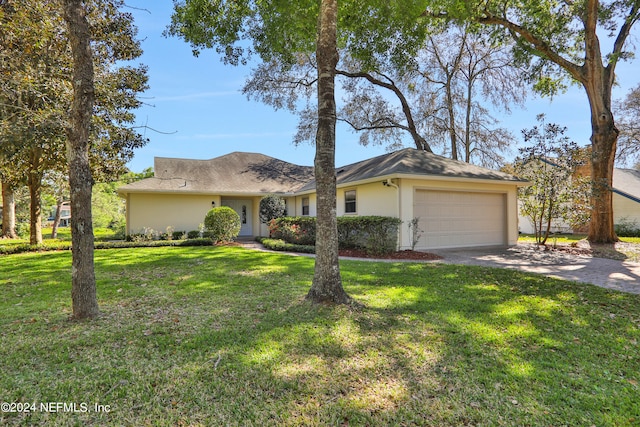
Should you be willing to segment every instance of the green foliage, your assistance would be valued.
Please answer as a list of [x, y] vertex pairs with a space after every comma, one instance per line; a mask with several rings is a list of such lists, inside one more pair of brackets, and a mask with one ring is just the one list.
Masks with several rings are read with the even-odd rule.
[[514, 173], [521, 178], [527, 179], [532, 185], [519, 188], [520, 212], [531, 220], [539, 244], [546, 244], [552, 225], [558, 221], [566, 222], [575, 227], [582, 225], [588, 218], [590, 205], [588, 201], [589, 183], [587, 179], [576, 174], [576, 168], [586, 163], [584, 150], [579, 149], [577, 144], [564, 135], [567, 129], [555, 124], [544, 122], [544, 115], [538, 115], [540, 125], [523, 131], [524, 142], [532, 145], [520, 149], [520, 155], [514, 162]]
[[[165, 34], [179, 37], [191, 44], [194, 54], [198, 55], [204, 49], [215, 48], [226, 64], [244, 64], [255, 54], [266, 63], [276, 61], [293, 66], [298, 62], [298, 55], [311, 55], [315, 54], [319, 4], [317, 0], [301, 0], [293, 2], [273, 2], [187, 0], [175, 3], [171, 24]], [[348, 51], [350, 56], [373, 67], [382, 54], [399, 62], [406, 62], [417, 48], [419, 41], [424, 40], [427, 29], [418, 18], [424, 11], [424, 2], [419, 0], [407, 0], [400, 2], [390, 2], [382, 0], [339, 2], [338, 19], [338, 47]]]
[[622, 237], [640, 237], [640, 225], [635, 221], [631, 220], [627, 218], [622, 218], [618, 224], [615, 224], [615, 231], [617, 236]]
[[[337, 218], [338, 236], [338, 244], [341, 249], [350, 249], [354, 248], [361, 249], [374, 254], [381, 254], [396, 251], [398, 232], [401, 222], [398, 218], [377, 216], [344, 216]], [[316, 233], [316, 217], [285, 217], [273, 220], [269, 223], [270, 235], [273, 239], [280, 239], [288, 243], [299, 245], [314, 245]]]
[[260, 199], [259, 213], [259, 217], [261, 222], [267, 224], [272, 220], [278, 218], [285, 216], [286, 206], [284, 199], [278, 195], [274, 194], [270, 194]]
[[274, 239], [281, 239], [289, 243], [301, 245], [314, 245], [316, 240], [316, 217], [281, 217], [270, 221], [269, 226], [270, 236]]
[[383, 254], [393, 252], [397, 249], [397, 243], [399, 227], [401, 223], [400, 219], [392, 217], [374, 216], [344, 216], [338, 218], [338, 239], [340, 247], [345, 249], [352, 248], [362, 249], [373, 254]]
[[231, 208], [226, 206], [222, 206], [211, 209], [206, 215], [204, 221], [205, 228], [211, 233], [211, 238], [215, 243], [231, 241], [237, 237], [240, 231], [241, 225], [241, 221], [239, 215]]
[[264, 238], [259, 238], [258, 241], [267, 249], [278, 251], [283, 251], [301, 253], [315, 253], [315, 245], [306, 245], [290, 243], [286, 242], [282, 239]]

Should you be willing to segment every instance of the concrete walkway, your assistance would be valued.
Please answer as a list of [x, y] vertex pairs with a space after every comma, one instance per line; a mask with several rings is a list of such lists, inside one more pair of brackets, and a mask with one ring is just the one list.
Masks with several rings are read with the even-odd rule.
[[640, 294], [640, 263], [629, 262], [588, 256], [567, 254], [557, 251], [547, 251], [536, 249], [534, 245], [521, 244], [508, 248], [489, 248], [442, 250], [433, 251], [444, 258], [438, 262], [454, 264], [476, 265], [514, 269], [526, 272], [541, 274], [550, 277], [579, 282], [592, 284], [605, 288], [631, 293]]

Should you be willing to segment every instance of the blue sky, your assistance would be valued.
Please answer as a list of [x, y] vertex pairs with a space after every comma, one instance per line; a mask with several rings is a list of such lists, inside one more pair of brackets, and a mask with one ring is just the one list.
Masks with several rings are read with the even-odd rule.
[[[275, 111], [270, 107], [255, 101], [249, 101], [240, 91], [246, 78], [251, 73], [251, 67], [224, 66], [214, 50], [204, 51], [197, 58], [193, 56], [189, 45], [180, 39], [163, 37], [162, 33], [169, 23], [173, 5], [173, 0], [127, 0], [127, 5], [145, 10], [130, 9], [135, 18], [144, 53], [139, 61], [149, 67], [150, 89], [141, 96], [146, 105], [137, 111], [137, 123], [159, 131], [146, 130], [144, 135], [151, 140], [146, 146], [136, 151], [135, 157], [127, 166], [136, 173], [153, 165], [153, 157], [173, 157], [199, 159], [209, 159], [235, 151], [257, 152], [301, 165], [313, 165], [315, 150], [311, 145], [293, 146], [292, 138], [296, 130], [297, 118], [286, 111]], [[551, 100], [529, 97], [526, 109], [517, 109], [510, 115], [499, 116], [503, 126], [511, 130], [516, 137], [516, 142], [521, 142], [520, 129], [534, 127], [536, 114], [547, 113], [547, 121], [567, 126], [570, 137], [581, 145], [588, 145], [590, 133], [590, 117], [586, 96], [582, 88], [575, 87]], [[337, 130], [336, 153], [336, 165], [344, 165], [385, 153], [385, 148], [381, 146], [362, 147], [358, 143], [358, 135], [339, 125]], [[620, 98], [639, 82], [636, 63], [619, 65], [618, 76], [621, 85], [614, 90], [614, 98]], [[407, 140], [407, 146], [412, 146], [411, 141]]]

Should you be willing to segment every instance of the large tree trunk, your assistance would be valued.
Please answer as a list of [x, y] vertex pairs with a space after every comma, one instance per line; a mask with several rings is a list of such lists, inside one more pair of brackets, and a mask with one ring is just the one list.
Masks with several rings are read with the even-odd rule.
[[307, 295], [308, 300], [319, 303], [335, 303], [342, 304], [349, 303], [350, 299], [343, 289], [339, 266], [336, 209], [335, 141], [336, 112], [335, 93], [335, 68], [338, 62], [337, 43], [337, 0], [322, 0], [320, 6], [317, 47], [318, 75], [318, 125], [316, 137], [315, 175], [316, 183], [317, 205], [316, 256], [313, 283]]
[[618, 239], [614, 230], [612, 189], [614, 164], [617, 140], [619, 132], [615, 125], [613, 114], [611, 110], [611, 91], [614, 81], [615, 74], [612, 66], [604, 67], [600, 59], [599, 45], [595, 33], [587, 38], [587, 44], [592, 51], [589, 56], [598, 59], [587, 61], [581, 71], [584, 77], [582, 81], [588, 97], [590, 106], [592, 131], [591, 142], [591, 177], [592, 181], [591, 212], [588, 239], [590, 243], [615, 243]]
[[90, 44], [90, 31], [81, 0], [64, 0], [64, 16], [67, 23], [74, 63], [73, 80], [74, 95], [71, 111], [71, 126], [68, 131], [67, 151], [69, 170], [72, 246], [72, 299], [73, 317], [77, 319], [92, 318], [99, 315], [94, 266], [94, 239], [92, 222], [91, 199], [93, 181], [89, 160], [89, 132], [94, 100], [94, 88], [92, 54]]
[[15, 213], [15, 197], [13, 189], [9, 183], [2, 181], [2, 208], [2, 237], [12, 239], [17, 239]]
[[611, 111], [592, 115], [592, 123], [593, 133], [591, 139], [592, 154], [591, 159], [591, 176], [592, 180], [591, 211], [588, 239], [590, 243], [613, 243], [618, 241], [614, 228], [613, 195], [612, 190], [614, 164], [618, 131], [615, 127]]

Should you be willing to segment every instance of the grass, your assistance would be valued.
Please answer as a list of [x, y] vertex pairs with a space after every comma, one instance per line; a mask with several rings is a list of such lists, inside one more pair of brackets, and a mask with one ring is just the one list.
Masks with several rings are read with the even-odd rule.
[[[364, 306], [357, 308], [317, 306], [303, 302], [313, 274], [313, 259], [254, 251], [238, 247], [170, 248], [96, 250], [96, 266], [101, 319], [85, 322], [70, 322], [70, 253], [61, 252], [32, 253], [0, 257], [0, 342], [0, 397], [3, 402], [76, 402], [79, 412], [0, 413], [0, 425], [140, 425], [179, 426], [237, 425], [319, 425], [535, 426], [564, 425], [631, 426], [640, 424], [640, 296], [505, 270], [451, 265], [344, 261], [341, 266], [346, 291]], [[95, 413], [95, 403], [110, 410]]]

